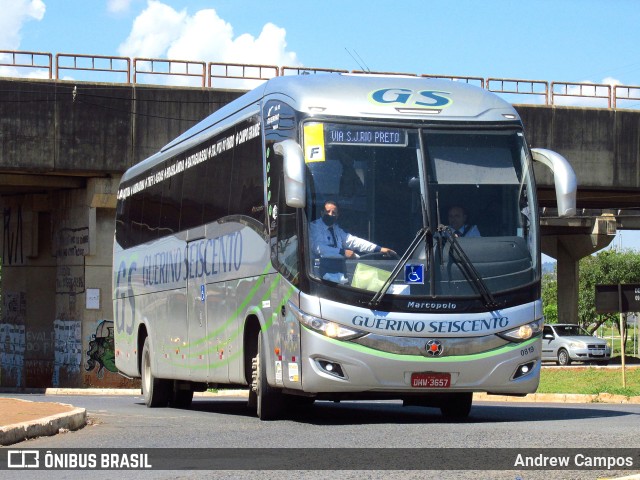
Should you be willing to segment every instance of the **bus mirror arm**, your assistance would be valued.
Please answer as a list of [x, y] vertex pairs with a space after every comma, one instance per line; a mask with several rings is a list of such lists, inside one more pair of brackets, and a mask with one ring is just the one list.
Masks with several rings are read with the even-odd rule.
[[276, 154], [283, 156], [283, 167], [286, 204], [294, 208], [305, 208], [305, 164], [302, 149], [298, 143], [291, 139], [288, 139], [274, 144], [274, 150]]
[[538, 148], [531, 149], [533, 159], [547, 166], [554, 173], [554, 181], [556, 193], [558, 213], [559, 217], [569, 217], [576, 215], [576, 204], [577, 182], [575, 173], [569, 162], [562, 155], [550, 150]]

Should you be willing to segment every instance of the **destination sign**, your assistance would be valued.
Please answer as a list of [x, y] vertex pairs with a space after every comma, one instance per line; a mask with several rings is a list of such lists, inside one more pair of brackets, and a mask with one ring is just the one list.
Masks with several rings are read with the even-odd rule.
[[395, 128], [386, 128], [367, 126], [359, 126], [334, 124], [327, 127], [325, 134], [325, 139], [328, 144], [370, 145], [385, 146], [407, 146], [407, 134], [406, 130]]

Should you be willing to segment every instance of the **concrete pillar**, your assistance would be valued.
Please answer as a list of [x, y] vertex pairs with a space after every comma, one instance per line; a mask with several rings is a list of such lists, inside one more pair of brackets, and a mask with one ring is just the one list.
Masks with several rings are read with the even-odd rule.
[[542, 238], [541, 245], [543, 253], [557, 259], [557, 278], [558, 288], [557, 292], [558, 320], [562, 323], [578, 324], [579, 264], [580, 259], [602, 249], [610, 244], [616, 233], [616, 218], [612, 215], [603, 215], [596, 218], [569, 218], [565, 219], [553, 218], [547, 218], [542, 220]]
[[559, 323], [567, 323], [578, 324], [578, 302], [579, 280], [579, 259], [574, 258], [569, 246], [559, 240], [557, 248], [557, 289], [558, 319]]

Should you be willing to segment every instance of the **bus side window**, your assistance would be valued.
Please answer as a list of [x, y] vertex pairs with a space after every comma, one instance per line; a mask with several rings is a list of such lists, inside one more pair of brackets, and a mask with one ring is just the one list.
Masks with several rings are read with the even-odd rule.
[[131, 200], [129, 197], [121, 200], [117, 202], [116, 219], [116, 242], [123, 248], [127, 248], [131, 246], [130, 237], [131, 233], [130, 232], [129, 209]]
[[274, 154], [272, 145], [268, 156], [271, 160], [270, 165], [271, 191], [277, 202], [275, 206], [277, 214], [271, 216], [272, 226], [276, 228], [275, 237], [272, 231], [272, 255], [272, 256], [279, 271], [291, 281], [295, 283], [299, 269], [296, 209], [287, 205], [285, 193], [282, 161], [282, 157]]
[[181, 208], [180, 229], [182, 231], [202, 225], [203, 215], [203, 198], [206, 186], [204, 181], [206, 170], [206, 163], [201, 163], [188, 168], [183, 173], [182, 200]]
[[[262, 144], [261, 135], [243, 141], [234, 148], [231, 187], [233, 201], [230, 206], [230, 214], [250, 216], [264, 225], [265, 219], [263, 171]], [[259, 120], [252, 117], [236, 126], [236, 135], [240, 137]]]
[[203, 216], [203, 220], [205, 224], [221, 219], [229, 214], [229, 203], [231, 187], [230, 179], [233, 163], [233, 150], [228, 150], [217, 155], [206, 162], [206, 172], [203, 180], [206, 186], [203, 198], [204, 209]]
[[180, 174], [166, 179], [162, 182], [163, 188], [162, 196], [161, 219], [164, 234], [178, 233], [180, 224], [180, 211], [182, 191], [182, 175]]
[[147, 242], [158, 238], [161, 225], [160, 222], [162, 191], [162, 187], [159, 183], [154, 185], [147, 187], [144, 197], [143, 216], [142, 225], [143, 223], [143, 228], [142, 232], [144, 237], [143, 242]]

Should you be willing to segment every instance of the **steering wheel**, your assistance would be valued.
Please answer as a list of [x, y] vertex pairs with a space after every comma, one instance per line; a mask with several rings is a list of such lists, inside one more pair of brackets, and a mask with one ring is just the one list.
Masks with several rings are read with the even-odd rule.
[[359, 255], [359, 259], [371, 260], [372, 259], [392, 259], [399, 260], [400, 256], [395, 252], [384, 253], [380, 252], [372, 252]]

